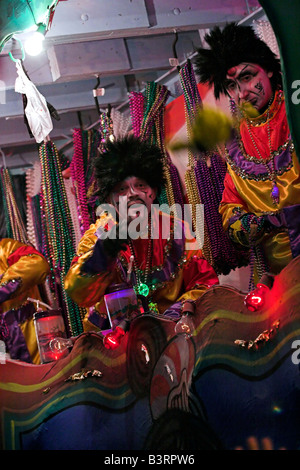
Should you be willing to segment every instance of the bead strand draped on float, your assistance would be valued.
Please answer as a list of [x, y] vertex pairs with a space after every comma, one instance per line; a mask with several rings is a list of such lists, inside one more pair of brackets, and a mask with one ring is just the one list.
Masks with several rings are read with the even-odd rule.
[[[207, 226], [204, 219], [198, 220], [201, 214], [197, 213], [197, 207], [199, 208], [201, 204], [201, 200], [195, 172], [196, 158], [192, 151], [191, 147], [188, 147], [188, 165], [184, 177], [188, 200], [191, 206], [192, 216], [192, 224], [194, 232], [198, 241], [204, 241], [203, 248], [204, 257], [212, 264], [212, 256], [209, 243], [208, 242]], [[195, 120], [195, 117], [202, 104], [201, 98], [197, 88], [194, 73], [190, 61], [188, 61], [179, 71], [181, 85], [183, 90], [184, 100], [185, 117], [187, 128], [187, 134], [189, 140], [192, 132], [192, 126]], [[202, 227], [204, 227], [204, 238], [203, 236]]]
[[81, 233], [82, 236], [84, 233], [95, 220], [95, 199], [93, 198], [94, 180], [92, 169], [92, 162], [96, 154], [100, 139], [99, 131], [95, 129], [86, 130], [78, 129], [74, 129], [73, 136], [73, 141], [74, 151], [72, 161], [70, 165], [70, 170], [77, 203], [77, 209]]
[[75, 254], [75, 238], [62, 174], [60, 157], [55, 146], [50, 140], [41, 144], [39, 148], [39, 152], [41, 167], [41, 207], [42, 215], [43, 253], [46, 257], [50, 265], [51, 272], [49, 281], [51, 290], [64, 311], [66, 325], [71, 335], [76, 336], [83, 331], [82, 323], [83, 311], [72, 301], [63, 288], [64, 282], [64, 278], [70, 266], [72, 260]]
[[[188, 199], [193, 208], [192, 215], [193, 227], [197, 237], [201, 240], [201, 229], [200, 224], [204, 224], [204, 239], [203, 252], [206, 258], [214, 268], [217, 274], [228, 274], [231, 270], [249, 263], [247, 255], [243, 250], [237, 251], [234, 247], [228, 236], [223, 229], [221, 216], [218, 210], [221, 201], [224, 188], [224, 180], [226, 172], [226, 163], [217, 152], [212, 151], [202, 152], [195, 152], [190, 148], [188, 148], [188, 168], [185, 175], [185, 180]], [[180, 76], [184, 97], [188, 138], [191, 137], [192, 129], [197, 113], [202, 109], [202, 102], [196, 82], [194, 71], [191, 62], [188, 60], [184, 66], [180, 69]], [[204, 220], [196, 220], [196, 204], [203, 204], [204, 210]]]
[[41, 238], [42, 230], [41, 222], [40, 199], [40, 186], [41, 174], [40, 163], [36, 162], [33, 167], [26, 171], [26, 212], [27, 234], [29, 242], [36, 248], [40, 251], [42, 250], [42, 236]]
[[152, 143], [158, 145], [165, 156], [164, 167], [166, 185], [159, 197], [160, 204], [164, 204], [175, 207], [175, 203], [183, 205], [182, 191], [177, 168], [173, 164], [169, 155], [165, 147], [164, 136], [164, 111], [166, 103], [170, 93], [166, 87], [153, 82], [148, 82], [145, 92], [145, 97], [143, 94], [135, 92], [131, 93], [129, 101], [131, 117], [134, 135], [138, 136], [144, 140], [148, 140]]
[[133, 134], [137, 137], [140, 135], [140, 131], [143, 120], [144, 110], [145, 98], [143, 94], [138, 92], [131, 92], [129, 98], [130, 117], [131, 116]]
[[8, 238], [12, 238], [21, 242], [26, 243], [28, 242], [25, 223], [22, 217], [16, 201], [15, 194], [15, 190], [13, 182], [10, 171], [6, 168], [1, 168], [0, 175], [1, 176], [0, 181], [2, 201], [2, 205], [6, 224], [6, 233]]

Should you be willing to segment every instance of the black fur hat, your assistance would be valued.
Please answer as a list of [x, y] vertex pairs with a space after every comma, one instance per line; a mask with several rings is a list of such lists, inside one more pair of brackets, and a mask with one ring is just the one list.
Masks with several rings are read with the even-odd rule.
[[258, 64], [268, 72], [272, 71], [271, 83], [274, 91], [281, 83], [281, 72], [280, 61], [267, 45], [265, 42], [258, 38], [251, 26], [242, 26], [235, 23], [229, 23], [222, 30], [217, 26], [210, 31], [204, 38], [210, 48], [201, 48], [197, 50], [197, 55], [195, 59], [195, 67], [201, 83], [207, 83], [214, 86], [214, 93], [217, 100], [222, 92], [227, 94], [226, 83], [226, 79], [227, 71], [232, 67], [244, 62]]
[[128, 135], [113, 141], [108, 140], [105, 144], [104, 148], [94, 160], [94, 172], [98, 187], [97, 195], [98, 195], [100, 204], [106, 202], [109, 195], [115, 186], [128, 177], [133, 176], [138, 177], [146, 181], [151, 188], [156, 188], [159, 193], [165, 182], [163, 164], [164, 156], [160, 149], [154, 145], [141, 140], [133, 135]]

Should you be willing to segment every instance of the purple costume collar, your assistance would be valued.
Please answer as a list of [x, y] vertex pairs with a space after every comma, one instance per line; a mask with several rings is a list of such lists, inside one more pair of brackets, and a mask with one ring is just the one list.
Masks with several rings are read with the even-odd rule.
[[[272, 174], [272, 160], [274, 160], [274, 165], [275, 173], [278, 175], [282, 174], [290, 169], [292, 165], [292, 156], [293, 146], [292, 141], [289, 141], [287, 145], [284, 145], [275, 153], [273, 158], [261, 164], [257, 159], [249, 159], [242, 152], [238, 139], [236, 138], [231, 142], [227, 148], [226, 159], [228, 163], [234, 171], [238, 175], [248, 179], [263, 180], [270, 179], [270, 174]], [[269, 171], [266, 170], [268, 166]]]

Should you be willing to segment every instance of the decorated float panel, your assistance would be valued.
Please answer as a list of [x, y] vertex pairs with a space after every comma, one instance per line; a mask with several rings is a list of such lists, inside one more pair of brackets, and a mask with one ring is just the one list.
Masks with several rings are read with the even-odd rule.
[[272, 287], [264, 291], [259, 309], [250, 311], [245, 304], [245, 294], [231, 287], [213, 286], [197, 301], [195, 312], [192, 317], [194, 328], [190, 335], [175, 333], [174, 322], [155, 315], [145, 314], [134, 319], [129, 330], [116, 350], [104, 348], [102, 334], [92, 332], [79, 335], [67, 356], [47, 364], [33, 365], [7, 359], [0, 365], [1, 437], [1, 449], [38, 449], [169, 450], [234, 449], [238, 446], [244, 446], [249, 436], [271, 438], [274, 448], [299, 449], [300, 395], [299, 353], [300, 333], [299, 298], [300, 260], [298, 256], [274, 280]]

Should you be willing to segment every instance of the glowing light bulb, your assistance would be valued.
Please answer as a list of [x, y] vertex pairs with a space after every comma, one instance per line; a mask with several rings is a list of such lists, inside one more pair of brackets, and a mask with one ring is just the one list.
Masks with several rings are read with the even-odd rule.
[[187, 313], [187, 314], [182, 315], [181, 319], [177, 322], [174, 329], [176, 334], [184, 334], [188, 337], [192, 335], [195, 329], [194, 323], [191, 315]]
[[68, 348], [73, 347], [73, 343], [71, 339], [69, 339], [61, 337], [56, 337], [49, 342], [49, 346], [51, 350], [55, 353], [61, 354], [67, 350]]
[[103, 341], [105, 348], [113, 350], [118, 348], [120, 344], [125, 333], [124, 329], [118, 326], [113, 331], [105, 335]]
[[32, 56], [35, 56], [41, 53], [43, 49], [43, 42], [45, 38], [46, 27], [45, 25], [41, 23], [42, 24], [36, 25], [38, 26], [36, 31], [31, 34], [25, 42], [24, 46], [27, 53]]
[[36, 56], [40, 54], [42, 52], [43, 48], [43, 44], [44, 36], [40, 33], [36, 31], [26, 40], [24, 47], [25, 47], [25, 51], [31, 56]]
[[268, 291], [269, 291], [269, 287], [264, 284], [260, 283], [258, 283], [255, 289], [247, 294], [244, 300], [244, 303], [250, 311], [258, 311], [262, 309], [265, 303], [265, 297]]

